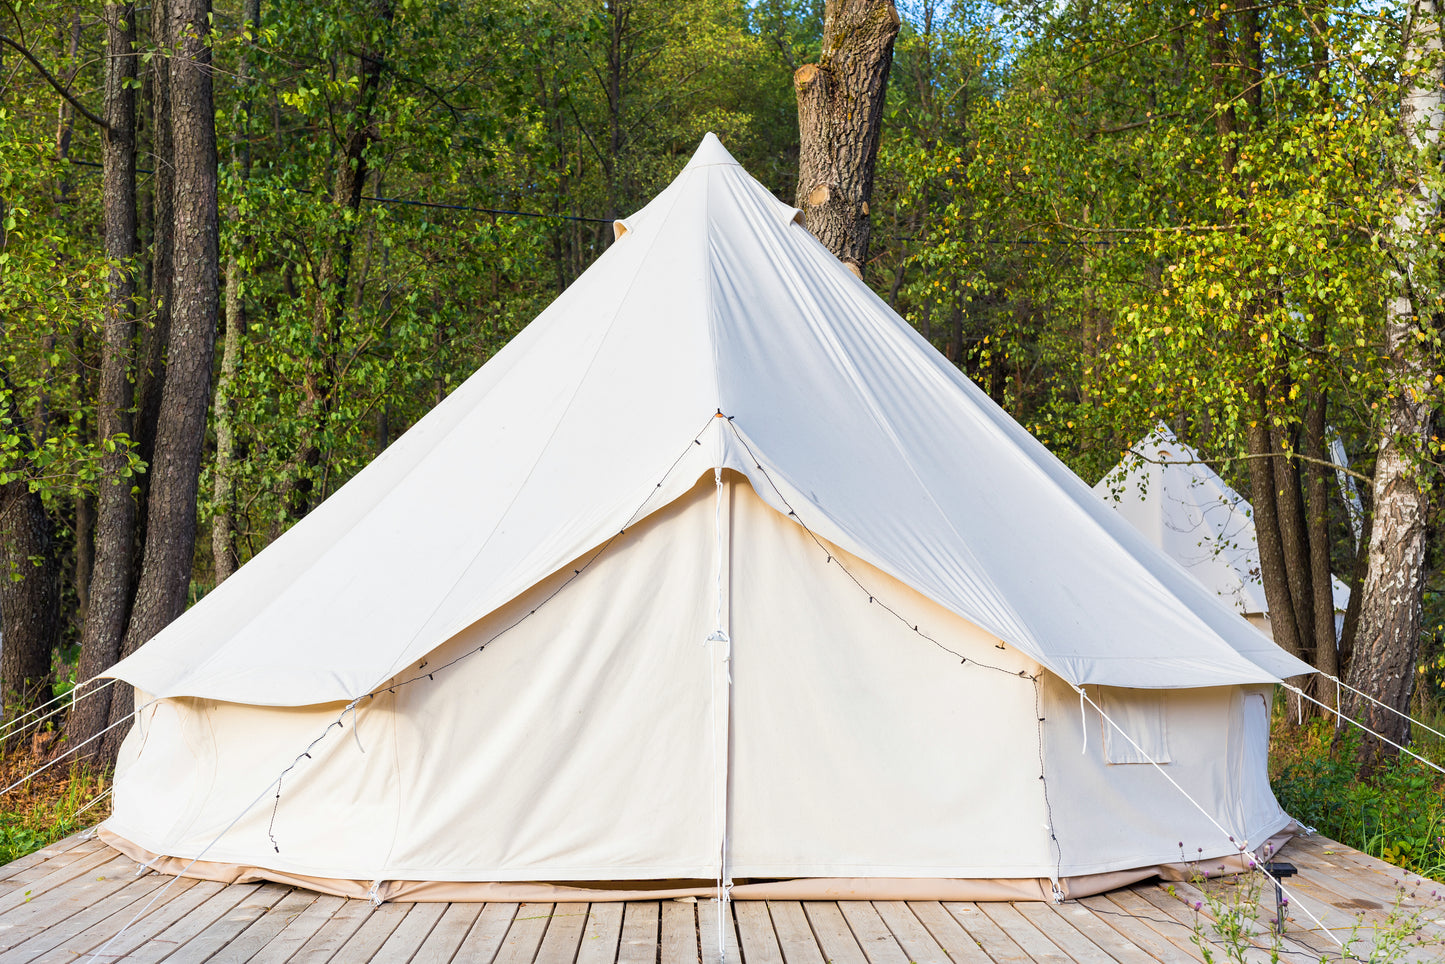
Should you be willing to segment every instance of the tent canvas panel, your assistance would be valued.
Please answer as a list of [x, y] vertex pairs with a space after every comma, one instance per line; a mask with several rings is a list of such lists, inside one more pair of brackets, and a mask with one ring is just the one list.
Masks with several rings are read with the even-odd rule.
[[[1228, 835], [1253, 849], [1293, 824], [1270, 791], [1266, 762], [1269, 737], [1268, 716], [1256, 713], [1252, 704], [1272, 693], [1268, 686], [1236, 686], [1157, 691], [1087, 687], [1088, 695], [1144, 750], [1167, 744], [1170, 761], [1157, 768], [1148, 762], [1108, 763], [1105, 730], [1118, 734], [1091, 705], [1081, 706], [1078, 694], [1055, 676], [1042, 676], [1043, 734], [1048, 786], [1067, 788], [1066, 795], [1049, 801], [1060, 845], [1059, 871], [1064, 877], [1208, 858], [1217, 861], [1233, 851]], [[1149, 733], [1139, 722], [1157, 715], [1164, 733]], [[1223, 834], [1201, 808], [1226, 828]]]
[[[279, 804], [256, 807], [205, 855], [210, 862], [254, 868], [253, 854], [281, 849], [266, 864], [283, 875], [334, 880], [505, 882], [712, 880], [722, 851], [718, 806], [727, 792], [729, 877], [831, 879], [836, 890], [838, 879], [1016, 881], [1114, 873], [1178, 860], [1176, 839], [1198, 840], [1212, 858], [1228, 852], [1215, 832], [1147, 766], [1106, 766], [1097, 717], [1086, 754], [1078, 754], [1077, 698], [1065, 683], [1001, 642], [843, 549], [816, 542], [796, 523], [765, 505], [742, 476], [726, 473], [721, 506], [710, 473], [683, 497], [632, 528], [573, 579], [578, 560], [398, 675], [417, 679], [364, 704], [285, 777]], [[342, 705], [273, 709], [185, 698], [155, 703], [128, 739], [117, 789], [130, 803], [107, 830], [133, 847], [183, 858], [199, 854], [257, 791], [257, 775], [276, 772], [341, 713]], [[1163, 706], [1175, 774], [1192, 793], [1225, 813], [1247, 800], [1236, 821], [1256, 840], [1286, 823], [1246, 747], [1265, 744], [1236, 707], [1245, 686], [1173, 691], [1111, 690], [1104, 706], [1139, 699]], [[709, 644], [720, 588], [733, 647]], [[918, 633], [884, 608], [884, 603], [918, 621]], [[720, 530], [724, 580], [715, 578]], [[1059, 826], [1057, 851], [1047, 828]]]

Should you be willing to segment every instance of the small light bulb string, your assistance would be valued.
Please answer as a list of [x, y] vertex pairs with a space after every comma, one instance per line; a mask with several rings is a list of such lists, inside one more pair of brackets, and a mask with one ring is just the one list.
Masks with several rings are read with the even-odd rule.
[[[272, 813], [266, 831], [276, 854], [281, 852], [274, 830], [279, 811], [283, 779], [305, 759], [313, 759], [310, 752], [327, 737], [333, 728], [345, 729], [343, 720], [348, 713], [353, 714], [353, 728], [357, 725], [360, 705], [364, 701], [371, 701], [383, 693], [394, 694], [397, 689], [425, 680], [434, 681], [436, 674], [480, 653], [497, 640], [522, 624], [550, 602], [584, 573], [633, 525], [641, 518], [645, 510], [695, 445], [700, 446], [702, 437], [721, 416], [720, 412], [710, 416], [639, 504], [619, 530], [602, 543], [589, 557], [548, 594], [516, 619], [496, 632], [477, 647], [466, 650], [445, 663], [428, 669], [429, 660], [423, 659], [418, 665], [416, 675], [379, 686], [352, 701], [276, 778]], [[362, 748], [357, 734], [358, 750]]]
[[961, 654], [920, 629], [920, 624], [913, 623], [881, 599], [858, 578], [808, 526], [787, 499], [746, 440], [737, 429], [732, 416], [726, 416], [728, 426], [765, 480], [788, 511], [788, 516], [794, 520], [825, 555], [827, 564], [835, 564], [868, 598], [869, 603], [879, 606], [908, 628], [912, 632], [944, 652], [959, 659], [961, 665], [969, 665], [998, 672], [1003, 675], [1036, 682], [1037, 676], [1021, 670], [1011, 670]]

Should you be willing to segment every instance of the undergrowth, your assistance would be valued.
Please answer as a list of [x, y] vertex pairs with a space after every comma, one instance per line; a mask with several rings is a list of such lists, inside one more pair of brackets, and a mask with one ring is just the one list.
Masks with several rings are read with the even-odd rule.
[[[1346, 845], [1410, 871], [1437, 880], [1445, 876], [1445, 776], [1402, 754], [1367, 781], [1358, 778], [1354, 762], [1357, 732], [1343, 732], [1337, 744], [1335, 725], [1319, 718], [1298, 726], [1276, 720], [1271, 749], [1271, 782], [1280, 806], [1297, 820]], [[1433, 761], [1445, 760], [1440, 741], [1417, 739], [1411, 749]]]
[[[108, 774], [81, 763], [61, 763], [9, 791], [0, 804], [0, 866], [103, 820], [109, 814], [109, 798], [100, 799], [109, 787]], [[46, 756], [28, 747], [9, 750], [0, 755], [0, 787], [7, 787], [44, 765]]]

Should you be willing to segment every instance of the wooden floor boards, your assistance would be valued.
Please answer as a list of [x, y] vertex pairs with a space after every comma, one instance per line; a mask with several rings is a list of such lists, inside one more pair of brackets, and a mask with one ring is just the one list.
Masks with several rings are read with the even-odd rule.
[[[1271, 960], [1269, 926], [1275, 914], [1273, 887], [1267, 882], [1233, 878], [1170, 884], [1154, 882], [1062, 904], [913, 901], [737, 901], [721, 920], [724, 949], [718, 952], [719, 906], [711, 900], [577, 904], [520, 903], [393, 903], [376, 906], [271, 883], [234, 885], [169, 878], [148, 871], [96, 841], [74, 837], [0, 868], [0, 964], [65, 964], [88, 961], [187, 964], [729, 964], [1141, 964], [1163, 961], [1191, 964], [1205, 960], [1204, 947], [1225, 959], [1217, 919], [1242, 907], [1252, 919], [1253, 945], [1244, 955], [1249, 962]], [[1309, 836], [1291, 842], [1281, 856], [1297, 865], [1281, 948], [1286, 960], [1341, 959], [1334, 941], [1356, 940], [1355, 953], [1366, 958], [1377, 935], [1400, 936], [1399, 961], [1445, 961], [1445, 886], [1410, 875], [1327, 839]]]

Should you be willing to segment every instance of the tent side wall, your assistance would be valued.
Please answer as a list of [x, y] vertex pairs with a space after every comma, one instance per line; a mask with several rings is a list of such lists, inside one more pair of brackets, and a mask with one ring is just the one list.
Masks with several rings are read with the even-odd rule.
[[[1093, 706], [1081, 706], [1077, 692], [1050, 674], [1043, 694], [1049, 786], [1063, 788], [1063, 796], [1054, 800], [1053, 815], [1060, 844], [1060, 872], [1065, 876], [1220, 858], [1237, 852], [1237, 842], [1255, 849], [1293, 823], [1272, 795], [1267, 772], [1271, 686], [1239, 686], [1168, 690], [1139, 690], [1087, 686], [1088, 696], [1118, 727], [1107, 723]], [[1225, 828], [1223, 832], [1200, 810], [1200, 806]]]
[[[1189, 806], [1148, 767], [1107, 764], [1096, 717], [1085, 756], [1078, 754], [1077, 701], [1067, 686], [1026, 658], [866, 563], [812, 537], [762, 502], [742, 477], [729, 473], [720, 504], [710, 478], [618, 539], [592, 567], [570, 566], [428, 655], [352, 715], [340, 703], [291, 709], [173, 698], [150, 706], [125, 744], [108, 836], [140, 854], [190, 858], [200, 853], [253, 801], [258, 802], [208, 851], [201, 872], [224, 878], [277, 877], [349, 894], [378, 880], [409, 899], [456, 899], [462, 884], [472, 896], [554, 892], [555, 883], [610, 881], [603, 893], [697, 892], [716, 876], [721, 843], [720, 807], [728, 806], [728, 875], [738, 880], [782, 879], [762, 895], [1042, 898], [1050, 877], [1127, 873], [1093, 882], [1106, 887], [1178, 857], [1176, 839], [1199, 840], [1211, 857], [1224, 852]], [[1164, 714], [1173, 771], [1186, 786], [1253, 833], [1268, 831], [1281, 815], [1262, 780], [1267, 731], [1243, 710], [1246, 687], [1175, 691], [1108, 690], [1095, 697], [1129, 720], [1150, 719], [1137, 702]], [[262, 786], [326, 733], [284, 778], [278, 800]], [[705, 641], [718, 622], [719, 592], [732, 650]], [[1048, 839], [1049, 812], [1059, 829], [1060, 850]], [[720, 581], [717, 531], [725, 532]]]

